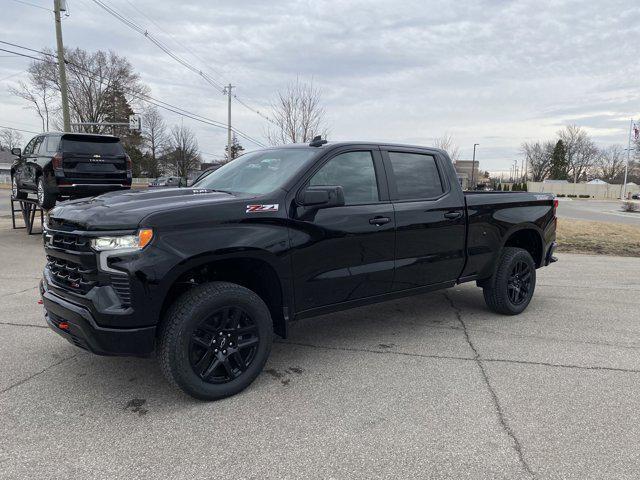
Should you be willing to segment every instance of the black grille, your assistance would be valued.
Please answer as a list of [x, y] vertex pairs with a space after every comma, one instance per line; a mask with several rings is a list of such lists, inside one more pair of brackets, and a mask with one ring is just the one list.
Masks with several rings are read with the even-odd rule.
[[131, 295], [129, 277], [125, 275], [111, 275], [111, 284], [121, 301], [123, 307], [129, 307], [131, 304]]
[[88, 293], [97, 283], [97, 270], [84, 267], [80, 264], [61, 258], [51, 256], [47, 256], [47, 267], [50, 271], [52, 280], [56, 285], [76, 291], [83, 294]]
[[47, 231], [45, 234], [45, 243], [47, 240], [47, 236], [50, 238], [48, 246], [74, 251], [89, 252], [91, 249], [90, 240], [89, 238], [71, 234]]

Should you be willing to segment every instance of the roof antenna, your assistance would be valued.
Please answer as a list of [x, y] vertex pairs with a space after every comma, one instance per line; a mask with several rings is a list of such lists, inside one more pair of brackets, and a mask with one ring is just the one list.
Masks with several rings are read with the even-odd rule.
[[325, 139], [323, 140], [321, 135], [317, 135], [319, 136], [315, 136], [311, 142], [310, 141], [309, 146], [314, 147], [319, 147], [329, 142]]

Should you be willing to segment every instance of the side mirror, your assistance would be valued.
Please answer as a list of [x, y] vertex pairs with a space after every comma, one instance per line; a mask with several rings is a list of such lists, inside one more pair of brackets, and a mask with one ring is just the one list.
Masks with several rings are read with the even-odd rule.
[[21, 155], [21, 149], [16, 147], [11, 149], [11, 154], [15, 156], [20, 157]]
[[308, 186], [302, 193], [300, 201], [301, 206], [312, 207], [317, 209], [344, 206], [345, 204], [343, 186]]

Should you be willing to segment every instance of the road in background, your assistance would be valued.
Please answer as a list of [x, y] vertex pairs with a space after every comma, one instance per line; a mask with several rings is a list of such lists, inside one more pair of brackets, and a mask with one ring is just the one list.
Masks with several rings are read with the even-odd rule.
[[569, 218], [588, 221], [619, 223], [640, 226], [640, 213], [626, 213], [621, 211], [621, 201], [559, 199], [558, 218]]
[[346, 311], [292, 324], [289, 340], [277, 340], [265, 370], [247, 390], [231, 398], [212, 403], [196, 402], [165, 382], [154, 359], [98, 357], [74, 347], [45, 327], [37, 287], [44, 261], [41, 237], [10, 230], [6, 219], [0, 221], [0, 327], [0, 478], [207, 478], [218, 475], [233, 478], [461, 478], [530, 479], [636, 478], [640, 467], [637, 433], [640, 429], [640, 295], [640, 259], [559, 254], [559, 262], [538, 271], [537, 293], [528, 309], [519, 316], [500, 316], [486, 309], [481, 290], [469, 283], [444, 291]]

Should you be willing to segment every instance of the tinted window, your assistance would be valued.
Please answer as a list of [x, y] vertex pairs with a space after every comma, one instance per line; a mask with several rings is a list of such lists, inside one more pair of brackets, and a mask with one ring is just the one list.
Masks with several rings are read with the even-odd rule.
[[37, 154], [40, 152], [40, 148], [43, 143], [43, 141], [45, 137], [41, 136], [39, 137], [37, 137], [33, 147], [33, 153]]
[[373, 203], [379, 200], [376, 178], [372, 155], [367, 151], [360, 152], [349, 152], [338, 155], [325, 164], [311, 179], [310, 185], [339, 186], [344, 188], [345, 204]]
[[219, 168], [206, 176], [193, 185], [193, 187], [244, 193], [263, 194], [272, 192], [283, 186], [302, 169], [303, 169], [318, 152], [316, 148], [284, 148], [278, 149], [261, 150], [245, 154]]
[[28, 155], [32, 153], [34, 145], [38, 137], [34, 137], [27, 145], [24, 150], [23, 153], [23, 155]]
[[124, 155], [124, 149], [117, 139], [105, 138], [95, 138], [69, 137], [65, 136], [62, 140], [62, 148], [65, 153], [82, 154], [97, 154], [106, 156], [113, 155]]
[[45, 149], [46, 153], [51, 154], [57, 153], [60, 142], [60, 140], [61, 136], [57, 135], [52, 135], [54, 136], [50, 136], [46, 137], [45, 144]]
[[395, 179], [398, 199], [414, 199], [433, 198], [441, 195], [444, 191], [434, 157], [429, 155], [408, 153], [393, 152], [389, 152], [389, 156]]

